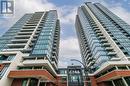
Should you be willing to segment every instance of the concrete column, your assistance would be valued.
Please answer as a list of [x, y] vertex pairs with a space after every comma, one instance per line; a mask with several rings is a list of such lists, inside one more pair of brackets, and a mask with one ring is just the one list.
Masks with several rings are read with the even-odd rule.
[[115, 65], [116, 69], [117, 71], [118, 69], [117, 65], [116, 67]]
[[27, 85], [25, 86], [29, 86], [30, 81], [30, 77], [27, 82]]
[[40, 84], [40, 80], [39, 78], [37, 86], [41, 85]]
[[47, 86], [46, 83], [45, 81], [45, 86]]
[[113, 79], [112, 82], [113, 86], [115, 86]]
[[128, 85], [125, 79], [123, 78], [125, 77], [122, 77], [123, 83], [124, 81], [125, 86], [129, 86]]
[[128, 70], [130, 69], [127, 64], [126, 66]]

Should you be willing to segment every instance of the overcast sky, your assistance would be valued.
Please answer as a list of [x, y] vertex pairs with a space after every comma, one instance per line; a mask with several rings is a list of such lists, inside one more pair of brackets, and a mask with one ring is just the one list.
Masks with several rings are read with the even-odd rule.
[[[0, 35], [1, 35], [5, 32], [21, 17], [26, 13], [30, 13], [38, 11], [42, 11], [54, 9], [57, 9], [59, 18], [60, 19], [61, 27], [61, 33], [60, 46], [59, 63], [59, 67], [66, 67], [67, 65], [71, 65], [70, 59], [76, 58], [75, 59], [81, 60], [81, 58], [78, 41], [77, 38], [74, 25], [76, 12], [78, 7], [85, 3], [86, 1], [90, 2], [99, 2], [105, 6], [110, 10], [116, 14], [128, 23], [130, 24], [130, 0], [15, 0], [15, 12], [14, 17], [8, 18], [0, 18]], [[75, 64], [77, 64], [76, 62]]]

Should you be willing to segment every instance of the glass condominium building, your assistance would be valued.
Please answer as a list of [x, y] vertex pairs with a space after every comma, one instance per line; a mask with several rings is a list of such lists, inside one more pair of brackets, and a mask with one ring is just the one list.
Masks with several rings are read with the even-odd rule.
[[130, 86], [130, 25], [129, 25], [124, 21], [109, 10], [105, 7], [99, 3], [95, 3], [87, 2], [86, 3], [78, 8], [78, 11], [76, 16], [76, 20], [75, 24], [79, 42], [81, 54], [82, 56], [82, 60], [89, 70], [89, 75], [92, 86]]
[[13, 25], [5, 34], [0, 37], [0, 85], [3, 86], [53, 86], [57, 83], [55, 83], [57, 74], [56, 72], [58, 68], [57, 69], [58, 61], [59, 45], [60, 31], [60, 26], [56, 10], [49, 10], [51, 11], [38, 12], [26, 14]]

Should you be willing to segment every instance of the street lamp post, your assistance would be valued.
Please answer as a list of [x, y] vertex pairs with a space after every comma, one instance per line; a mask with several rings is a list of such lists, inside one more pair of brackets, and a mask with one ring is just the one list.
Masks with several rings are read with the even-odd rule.
[[[85, 64], [80, 61], [76, 59], [71, 59], [71, 61], [76, 61], [83, 65], [85, 74], [85, 80], [83, 81], [86, 81], [86, 79], [89, 79], [88, 72], [87, 72], [89, 69]], [[91, 85], [90, 84], [90, 86], [91, 86]]]

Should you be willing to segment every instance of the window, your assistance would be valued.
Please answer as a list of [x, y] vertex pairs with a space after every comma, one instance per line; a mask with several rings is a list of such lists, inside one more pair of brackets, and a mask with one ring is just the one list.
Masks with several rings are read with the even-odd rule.
[[9, 61], [13, 60], [15, 56], [13, 55], [9, 55], [11, 56], [8, 56], [7, 60]]
[[19, 70], [28, 69], [32, 69], [32, 67], [18, 67]]
[[22, 84], [22, 86], [26, 86], [27, 84], [27, 80], [29, 79], [23, 79]]
[[118, 66], [118, 69], [125, 70], [127, 70], [127, 67], [125, 66]]
[[42, 66], [35, 66], [34, 69], [42, 69]]
[[46, 82], [40, 82], [40, 85], [38, 86], [45, 86]]
[[115, 68], [117, 67], [113, 67], [108, 70], [110, 72], [117, 69]]
[[31, 79], [29, 85], [30, 86], [37, 86], [38, 82], [38, 79], [32, 78]]
[[115, 86], [125, 86], [124, 81], [123, 83], [122, 79], [116, 79], [118, 80], [114, 80], [114, 82]]
[[5, 61], [3, 60], [7, 61], [5, 60], [10, 61], [16, 56], [12, 55], [7, 56], [9, 55], [1, 55], [0, 57], [0, 61]]
[[59, 70], [60, 74], [66, 74], [67, 71], [65, 70]]
[[8, 56], [2, 55], [1, 57], [0, 55], [0, 60], [5, 60], [9, 57]]
[[71, 78], [71, 82], [79, 82], [80, 80], [80, 76], [78, 75], [72, 75]]
[[8, 64], [6, 65], [4, 65], [4, 66], [0, 72], [0, 77], [4, 76], [5, 73], [9, 66]]
[[63, 76], [62, 79], [62, 81], [66, 81], [67, 79], [67, 77]]
[[123, 79], [125, 79], [128, 85], [129, 86], [130, 86], [130, 77], [126, 77]]

